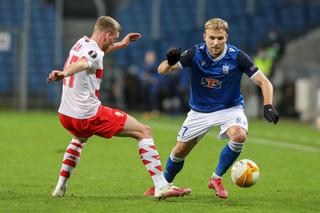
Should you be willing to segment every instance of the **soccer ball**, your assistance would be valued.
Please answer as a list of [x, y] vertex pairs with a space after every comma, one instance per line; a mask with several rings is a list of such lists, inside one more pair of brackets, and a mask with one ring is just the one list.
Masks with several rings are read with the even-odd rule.
[[237, 185], [241, 187], [249, 187], [255, 184], [256, 182], [259, 178], [259, 168], [256, 163], [248, 159], [243, 159], [238, 161], [232, 166], [231, 171], [231, 178], [233, 182]]

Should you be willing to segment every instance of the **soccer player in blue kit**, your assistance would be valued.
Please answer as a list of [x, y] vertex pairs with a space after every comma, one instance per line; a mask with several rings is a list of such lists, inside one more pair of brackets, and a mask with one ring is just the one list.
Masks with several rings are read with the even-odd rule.
[[[189, 104], [191, 109], [186, 118], [177, 137], [177, 142], [168, 159], [164, 175], [168, 182], [172, 182], [176, 175], [180, 172], [183, 167], [185, 158], [205, 134], [214, 126], [220, 126], [219, 139], [224, 139], [228, 137], [229, 141], [221, 151], [218, 164], [209, 181], [208, 188], [213, 189], [217, 197], [222, 198], [228, 198], [228, 193], [224, 188], [222, 181], [222, 176], [231, 166], [239, 156], [246, 139], [248, 131], [248, 122], [243, 110], [243, 97], [240, 93], [240, 85], [243, 72], [256, 84], [261, 88], [263, 96], [264, 106], [264, 115], [267, 120], [276, 124], [279, 118], [279, 114], [272, 105], [273, 93], [273, 86], [265, 76], [253, 63], [250, 57], [234, 46], [227, 43], [228, 35], [228, 23], [220, 18], [213, 18], [205, 23], [205, 30], [203, 36], [205, 43], [198, 44], [187, 50], [181, 54], [180, 49], [176, 48], [169, 49], [167, 53], [167, 59], [162, 62], [158, 68], [159, 73], [164, 74], [180, 70], [186, 67], [190, 68], [191, 75], [190, 84], [191, 82]], [[151, 187], [144, 195], [153, 195], [153, 191]]]

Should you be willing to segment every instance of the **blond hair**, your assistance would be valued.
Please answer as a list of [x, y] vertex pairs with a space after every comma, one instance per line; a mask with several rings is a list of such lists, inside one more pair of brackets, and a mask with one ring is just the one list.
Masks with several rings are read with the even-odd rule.
[[218, 18], [213, 18], [209, 20], [205, 23], [205, 31], [208, 30], [221, 30], [221, 29], [226, 31], [227, 34], [228, 32], [228, 24], [225, 20]]
[[111, 32], [116, 31], [120, 32], [121, 31], [121, 27], [119, 23], [114, 19], [108, 16], [102, 16], [98, 18], [95, 24], [94, 31], [105, 32]]

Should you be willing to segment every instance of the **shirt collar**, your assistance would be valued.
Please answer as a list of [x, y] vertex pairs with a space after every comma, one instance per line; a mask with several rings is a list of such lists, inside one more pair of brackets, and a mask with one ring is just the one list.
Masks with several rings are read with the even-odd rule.
[[223, 58], [226, 54], [228, 48], [226, 43], [223, 51], [218, 57], [214, 58], [213, 57], [208, 50], [208, 47], [206, 50], [207, 54], [209, 57], [213, 62], [217, 62]]
[[104, 56], [104, 53], [100, 48], [96, 41], [87, 36], [84, 36], [84, 39], [88, 42], [89, 42], [98, 48], [103, 54]]

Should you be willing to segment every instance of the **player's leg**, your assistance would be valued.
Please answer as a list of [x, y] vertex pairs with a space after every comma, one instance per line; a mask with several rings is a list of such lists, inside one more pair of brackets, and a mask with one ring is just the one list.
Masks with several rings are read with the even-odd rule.
[[207, 122], [208, 120], [208, 113], [201, 113], [191, 110], [189, 113], [180, 130], [177, 137], [177, 143], [173, 149], [169, 157], [168, 158], [164, 174], [167, 181], [172, 182], [177, 174], [182, 170], [184, 164], [185, 158], [191, 151], [197, 143], [206, 133], [210, 129], [211, 125]]
[[222, 117], [222, 122], [220, 134], [219, 136], [222, 138], [226, 137], [230, 139], [226, 146], [222, 150], [219, 157], [219, 161], [217, 166], [209, 182], [208, 187], [215, 190], [217, 196], [221, 198], [228, 198], [228, 192], [224, 188], [222, 182], [222, 177], [225, 173], [231, 166], [241, 153], [242, 148], [247, 136], [247, 119], [243, 112], [243, 110], [239, 109], [231, 109], [226, 110], [221, 113], [225, 114], [221, 116], [220, 112], [217, 113], [217, 115]]
[[[187, 143], [178, 141], [176, 145], [173, 149], [167, 161], [166, 166], [164, 173], [164, 176], [166, 180], [170, 183], [172, 183], [176, 175], [182, 170], [184, 163], [184, 159], [196, 144], [196, 140], [193, 140]], [[143, 195], [150, 196], [154, 194], [154, 188], [149, 188]], [[191, 189], [189, 189], [190, 191], [191, 193]]]
[[173, 181], [175, 177], [182, 169], [184, 165], [185, 157], [190, 153], [193, 148], [197, 143], [197, 139], [192, 139], [192, 140], [188, 142], [184, 142], [178, 141], [172, 151], [167, 161], [166, 166], [164, 173], [164, 175], [166, 179], [169, 183], [173, 182]]
[[228, 170], [238, 157], [240, 154], [244, 143], [246, 139], [247, 134], [246, 130], [238, 126], [233, 126], [228, 129], [227, 134], [230, 139], [230, 140], [226, 146], [221, 151], [218, 164], [209, 182], [209, 188], [214, 189], [215, 189], [216, 193], [217, 196], [221, 198], [226, 198], [228, 197], [228, 193], [224, 188], [222, 182], [222, 177], [224, 173]]
[[116, 134], [116, 136], [126, 137], [130, 137], [135, 138], [138, 142], [139, 155], [140, 155], [142, 162], [145, 166], [150, 174], [155, 185], [161, 188], [162, 186], [167, 185], [167, 181], [164, 178], [162, 174], [162, 168], [158, 152], [155, 146], [150, 127], [139, 122], [134, 118], [128, 114], [124, 127], [121, 131]]
[[247, 131], [241, 127], [239, 126], [231, 126], [227, 131], [226, 133], [230, 139], [226, 146], [222, 149], [219, 159], [219, 162], [214, 173], [214, 177], [220, 177], [228, 170], [238, 157], [240, 155], [243, 145], [245, 142], [247, 135]]
[[145, 166], [149, 173], [154, 183], [155, 187], [155, 191], [154, 196], [156, 197], [163, 198], [175, 196], [182, 196], [191, 192], [191, 190], [182, 188], [175, 187], [169, 184], [166, 180], [163, 175], [162, 166], [160, 160], [159, 154], [153, 140], [151, 129], [150, 127], [139, 122], [136, 119], [129, 115], [128, 115], [124, 126], [122, 130], [116, 134], [116, 136], [127, 137], [131, 137], [137, 139], [138, 143], [139, 154], [142, 162]]
[[54, 191], [52, 192], [52, 196], [60, 197], [64, 196], [67, 186], [67, 182], [73, 170], [77, 165], [79, 162], [81, 154], [82, 149], [88, 139], [84, 138], [73, 137], [65, 152], [63, 159], [62, 166], [60, 172], [58, 181]]

